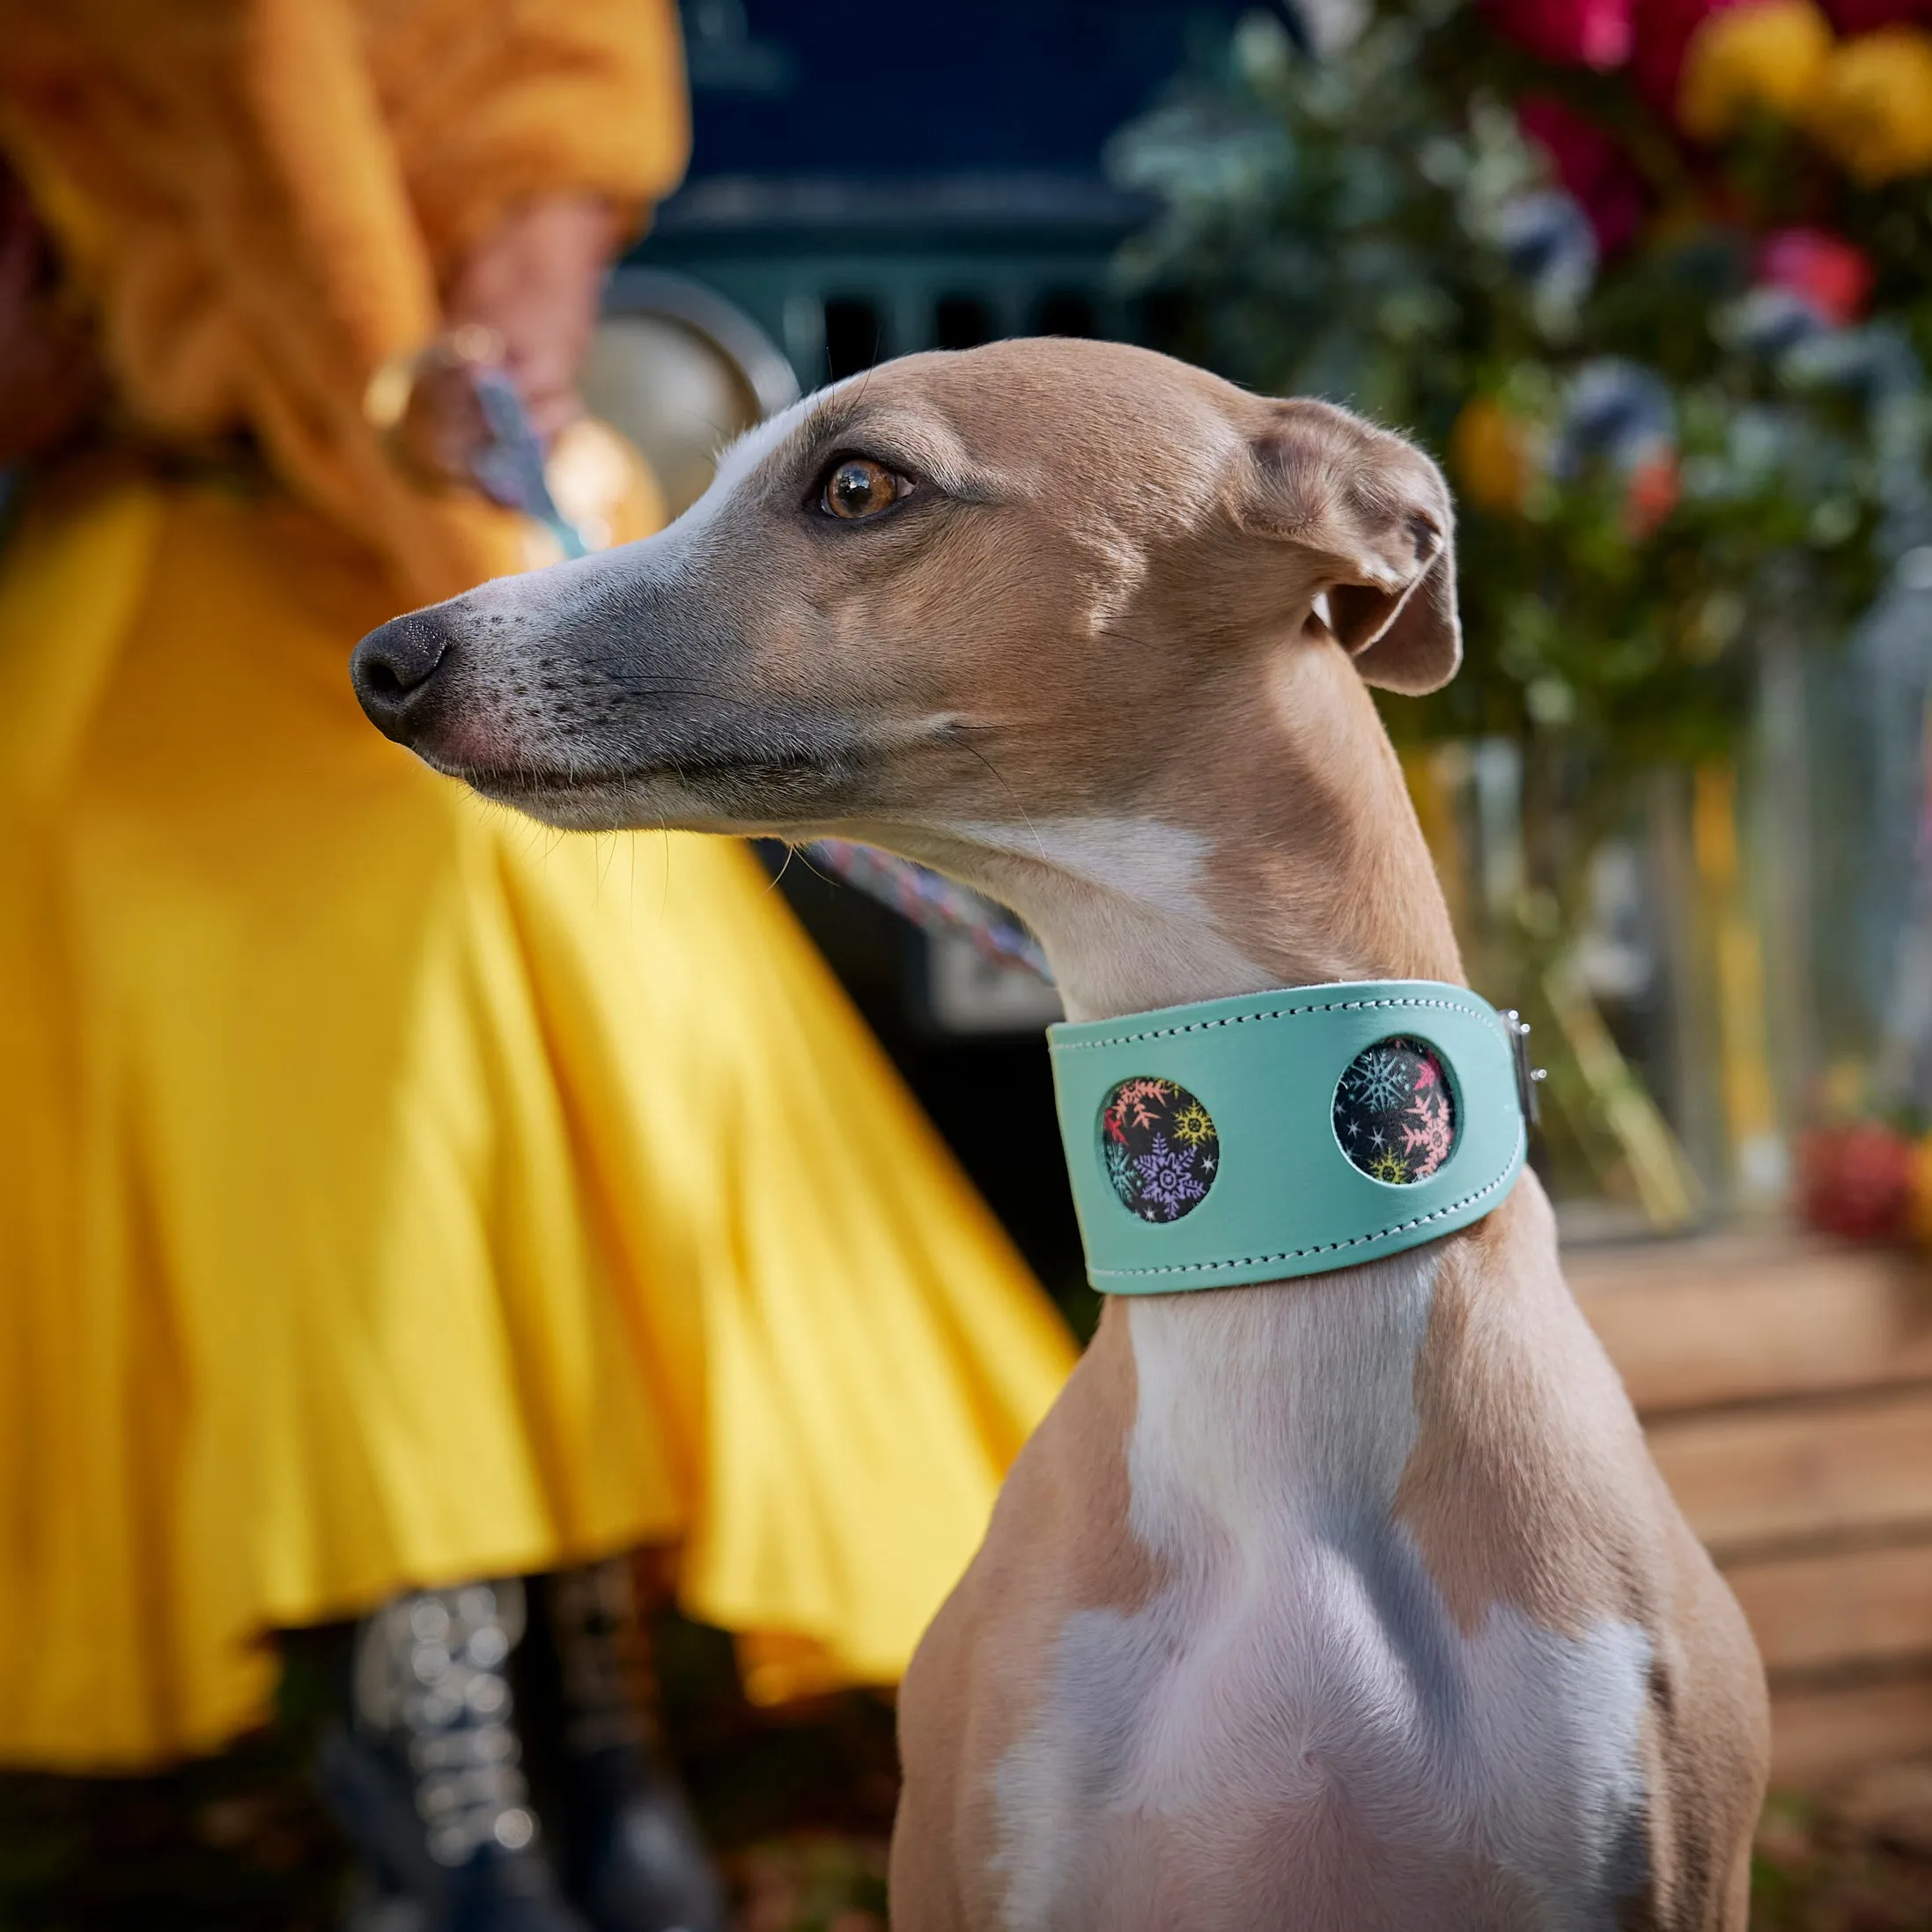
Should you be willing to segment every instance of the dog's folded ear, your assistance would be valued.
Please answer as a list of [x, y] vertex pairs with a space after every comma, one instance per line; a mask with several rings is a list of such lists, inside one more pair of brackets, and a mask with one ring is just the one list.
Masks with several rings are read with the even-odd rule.
[[1310, 624], [1325, 627], [1353, 658], [1365, 682], [1397, 692], [1417, 696], [1438, 689], [1453, 676], [1461, 661], [1462, 644], [1456, 592], [1452, 505], [1446, 483], [1434, 461], [1412, 445], [1328, 403], [1294, 400], [1273, 405], [1268, 424], [1253, 440], [1245, 526], [1252, 532], [1296, 546], [1309, 564], [1309, 594], [1321, 600]]

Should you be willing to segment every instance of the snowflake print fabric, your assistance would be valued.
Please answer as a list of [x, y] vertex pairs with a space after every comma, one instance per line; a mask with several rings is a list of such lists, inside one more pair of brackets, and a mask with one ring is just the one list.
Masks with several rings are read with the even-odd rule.
[[1171, 1080], [1144, 1077], [1118, 1082], [1108, 1095], [1100, 1120], [1102, 1160], [1111, 1187], [1124, 1206], [1139, 1218], [1152, 1222], [1175, 1221], [1191, 1212], [1206, 1197], [1220, 1167], [1219, 1137], [1208, 1111], [1192, 1094]]
[[1338, 1141], [1352, 1162], [1374, 1178], [1401, 1186], [1419, 1182], [1434, 1175], [1454, 1150], [1456, 1131], [1455, 1100], [1443, 1064], [1434, 1048], [1413, 1038], [1392, 1037], [1375, 1043], [1356, 1057], [1338, 1083], [1331, 1115]]

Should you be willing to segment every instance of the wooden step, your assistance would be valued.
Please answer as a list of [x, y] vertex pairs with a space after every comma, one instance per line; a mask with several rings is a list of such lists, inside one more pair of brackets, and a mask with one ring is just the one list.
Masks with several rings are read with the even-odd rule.
[[1719, 1560], [1770, 1553], [1772, 1545], [1793, 1546], [1824, 1539], [1932, 1531], [1932, 1389], [1655, 1420], [1648, 1433], [1655, 1460], [1694, 1530]]
[[1773, 1685], [1773, 1784], [1813, 1789], [1858, 1768], [1932, 1751], [1932, 1265], [1914, 1255], [1763, 1231], [1565, 1251], [1568, 1278], [1639, 1407], [1655, 1458], [1693, 1528], [1718, 1559], [1753, 1629]]
[[1724, 1573], [1751, 1624], [1767, 1670], [1773, 1675], [1837, 1667], [1923, 1659], [1932, 1667], [1932, 1541], [1736, 1564]]
[[1771, 1781], [1774, 1788], [1796, 1791], [1813, 1788], [1865, 1766], [1932, 1752], [1932, 1670], [1848, 1685], [1780, 1691], [1773, 1696]]
[[1766, 1234], [1575, 1249], [1563, 1257], [1571, 1285], [1622, 1375], [1635, 1405], [1646, 1414], [1707, 1405], [1932, 1381], [1932, 1265], [1908, 1251], [1860, 1248], [1810, 1237]]

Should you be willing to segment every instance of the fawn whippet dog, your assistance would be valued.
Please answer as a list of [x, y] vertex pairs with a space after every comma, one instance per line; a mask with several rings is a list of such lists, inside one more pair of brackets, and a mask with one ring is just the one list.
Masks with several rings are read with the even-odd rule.
[[[1392, 1257], [1272, 1284], [1110, 1299], [1093, 1346], [1007, 1479], [982, 1550], [922, 1642], [900, 1703], [905, 1783], [891, 1867], [901, 1932], [1422, 1932], [1422, 1928], [1742, 1928], [1767, 1740], [1762, 1673], [1739, 1611], [1661, 1483], [1617, 1377], [1565, 1287], [1544, 1193], [1527, 1172], [1486, 1219]], [[1036, 341], [904, 358], [807, 399], [734, 446], [704, 499], [649, 542], [478, 590], [374, 631], [355, 654], [357, 689], [372, 720], [440, 770], [556, 826], [846, 836], [928, 862], [1021, 911], [1039, 935], [1074, 1019], [1336, 980], [1461, 978], [1456, 940], [1368, 683], [1415, 694], [1444, 682], [1460, 660], [1449, 501], [1437, 469], [1411, 446], [1329, 405], [1258, 398], [1167, 358], [1116, 345]]]

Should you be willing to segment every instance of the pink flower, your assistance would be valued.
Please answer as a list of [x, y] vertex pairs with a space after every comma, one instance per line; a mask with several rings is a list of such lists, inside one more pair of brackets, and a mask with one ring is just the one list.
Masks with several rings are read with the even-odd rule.
[[1632, 0], [1487, 0], [1489, 16], [1499, 33], [1540, 57], [1558, 64], [1607, 70], [1621, 66], [1630, 56], [1633, 43]]
[[1663, 448], [1641, 461], [1630, 473], [1626, 486], [1624, 509], [1626, 524], [1633, 535], [1641, 538], [1651, 535], [1675, 509], [1681, 497], [1681, 481], [1675, 452]]
[[1781, 289], [1805, 300], [1827, 321], [1840, 328], [1856, 321], [1863, 310], [1875, 280], [1873, 267], [1862, 251], [1840, 237], [1816, 228], [1795, 227], [1776, 232], [1764, 240], [1758, 254], [1755, 277], [1759, 284]]
[[1524, 135], [1545, 151], [1562, 187], [1582, 207], [1595, 233], [1601, 255], [1607, 259], [1628, 247], [1641, 228], [1648, 201], [1644, 181], [1621, 146], [1611, 135], [1555, 97], [1537, 94], [1527, 96], [1517, 105], [1517, 119]]

